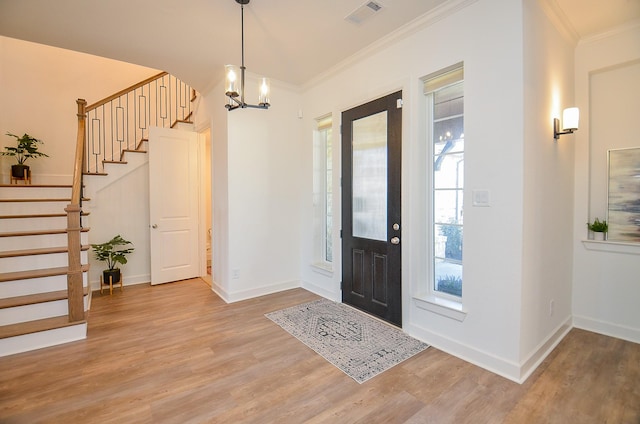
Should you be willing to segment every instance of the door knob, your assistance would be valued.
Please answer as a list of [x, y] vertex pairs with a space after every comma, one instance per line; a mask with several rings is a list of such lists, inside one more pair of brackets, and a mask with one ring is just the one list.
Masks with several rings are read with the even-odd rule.
[[158, 228], [157, 227], [157, 224], [153, 224], [152, 227], [154, 229]]
[[390, 242], [395, 245], [397, 245], [401, 242], [400, 241], [399, 237], [395, 237], [391, 238]]

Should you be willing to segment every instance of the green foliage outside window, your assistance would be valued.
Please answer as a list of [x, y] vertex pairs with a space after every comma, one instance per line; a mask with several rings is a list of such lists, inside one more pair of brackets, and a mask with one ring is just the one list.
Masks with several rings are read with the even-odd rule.
[[447, 237], [445, 248], [445, 257], [448, 259], [462, 260], [462, 229], [460, 226], [450, 225], [443, 225], [440, 229], [441, 235], [442, 235]]

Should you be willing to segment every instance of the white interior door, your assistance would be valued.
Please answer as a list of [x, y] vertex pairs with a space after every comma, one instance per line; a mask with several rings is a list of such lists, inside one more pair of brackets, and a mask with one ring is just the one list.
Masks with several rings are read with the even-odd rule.
[[192, 278], [199, 276], [198, 235], [198, 182], [198, 160], [197, 133], [183, 130], [151, 127], [148, 144], [149, 156], [150, 222], [151, 281], [152, 285]]

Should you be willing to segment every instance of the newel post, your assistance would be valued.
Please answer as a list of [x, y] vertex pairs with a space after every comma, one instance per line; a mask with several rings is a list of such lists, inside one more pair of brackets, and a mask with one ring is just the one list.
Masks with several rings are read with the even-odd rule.
[[86, 114], [85, 115], [86, 101], [83, 99], [77, 99], [78, 115], [77, 141], [75, 154], [74, 171], [72, 188], [71, 203], [66, 207], [67, 217], [68, 259], [67, 288], [68, 288], [68, 313], [70, 322], [80, 321], [85, 319], [84, 312], [84, 301], [83, 278], [81, 259], [81, 204], [82, 172], [84, 152], [85, 124]]

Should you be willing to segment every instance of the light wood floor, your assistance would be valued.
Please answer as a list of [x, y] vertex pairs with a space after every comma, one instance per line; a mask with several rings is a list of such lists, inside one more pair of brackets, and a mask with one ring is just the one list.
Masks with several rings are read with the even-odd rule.
[[640, 423], [640, 345], [574, 329], [524, 385], [517, 384], [433, 348], [428, 349], [360, 386], [265, 317], [265, 313], [318, 298], [301, 288], [238, 303], [226, 305], [199, 279], [159, 286], [135, 285], [112, 295], [94, 295], [87, 340], [0, 359], [0, 423], [256, 423]]

